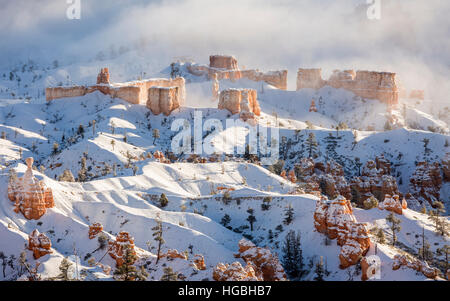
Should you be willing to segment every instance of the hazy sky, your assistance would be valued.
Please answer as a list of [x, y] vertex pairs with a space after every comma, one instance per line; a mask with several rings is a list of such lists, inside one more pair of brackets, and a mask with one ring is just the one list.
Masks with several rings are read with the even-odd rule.
[[20, 58], [44, 56], [49, 57], [93, 57], [100, 50], [106, 50], [111, 46], [131, 45], [139, 40], [148, 42], [149, 56], [167, 60], [167, 66], [173, 57], [188, 56], [206, 64], [209, 54], [216, 53], [234, 54], [242, 65], [264, 69], [288, 68], [292, 75], [298, 67], [323, 67], [326, 73], [333, 69], [371, 69], [397, 72], [406, 85], [429, 88], [433, 85], [442, 89], [450, 80], [450, 1], [432, 0], [381, 0], [381, 20], [368, 20], [366, 0], [331, 1], [327, 0], [216, 0], [81, 0], [81, 20], [70, 20], [66, 18], [67, 0], [0, 0], [0, 60], [10, 62]]

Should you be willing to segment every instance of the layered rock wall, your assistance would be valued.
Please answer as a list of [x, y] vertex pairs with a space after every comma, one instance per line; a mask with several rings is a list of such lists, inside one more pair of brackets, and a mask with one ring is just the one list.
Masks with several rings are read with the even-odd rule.
[[219, 99], [218, 109], [224, 109], [228, 110], [232, 114], [240, 114], [240, 117], [245, 120], [254, 118], [255, 115], [260, 117], [261, 110], [257, 98], [257, 94], [256, 90], [250, 89], [228, 89], [220, 92]]
[[340, 88], [348, 90], [361, 97], [369, 99], [376, 99], [391, 106], [398, 104], [399, 93], [396, 81], [396, 74], [387, 72], [363, 71], [345, 70], [343, 71], [335, 70], [329, 80], [323, 80], [322, 78], [321, 69], [299, 69], [297, 75], [297, 90], [305, 88], [319, 89], [327, 85], [338, 89]]
[[[107, 68], [103, 68], [97, 78], [97, 85], [87, 86], [55, 87], [46, 88], [46, 97], [47, 101], [51, 101], [57, 99], [83, 96], [92, 92], [99, 91], [105, 95], [109, 95], [113, 98], [120, 98], [132, 104], [147, 104], [149, 97], [149, 89], [153, 87], [168, 88], [177, 88], [175, 103], [179, 106], [184, 105], [186, 95], [185, 82], [184, 78], [180, 77], [173, 79], [168, 79], [160, 78], [129, 82], [125, 83], [115, 83], [111, 84], [109, 81], [109, 72]], [[163, 106], [170, 107], [169, 105], [165, 105]]]
[[148, 99], [146, 104], [147, 108], [151, 110], [153, 114], [158, 115], [162, 113], [167, 116], [174, 110], [180, 107], [180, 102], [179, 95], [180, 95], [178, 87], [151, 87], [148, 92]]
[[212, 68], [224, 69], [229, 70], [238, 70], [238, 63], [236, 58], [232, 56], [216, 55], [211, 55], [210, 58], [210, 65], [208, 65]]

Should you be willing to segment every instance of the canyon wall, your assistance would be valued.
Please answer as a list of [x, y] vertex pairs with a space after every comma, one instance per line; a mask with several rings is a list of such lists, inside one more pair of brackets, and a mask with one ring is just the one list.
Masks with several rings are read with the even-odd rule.
[[252, 119], [256, 116], [260, 116], [260, 107], [257, 98], [257, 94], [256, 90], [252, 89], [227, 89], [220, 92], [219, 99], [218, 109], [224, 109], [228, 110], [232, 115], [240, 113], [240, 116], [243, 120]]
[[113, 98], [120, 98], [132, 104], [141, 104], [146, 105], [149, 98], [149, 89], [153, 87], [160, 87], [167, 88], [176, 87], [176, 101], [179, 107], [184, 104], [186, 95], [185, 82], [184, 78], [180, 77], [173, 79], [158, 78], [145, 80], [122, 83], [115, 83], [111, 84], [109, 81], [109, 71], [107, 68], [103, 68], [100, 72], [97, 78], [97, 85], [87, 86], [55, 87], [46, 88], [46, 100], [51, 101], [57, 99], [83, 96], [92, 92], [99, 91], [105, 95], [109, 95]]
[[340, 88], [348, 90], [361, 97], [369, 99], [376, 99], [391, 106], [398, 104], [399, 92], [397, 85], [395, 73], [386, 72], [364, 71], [344, 70], [345, 71], [335, 70], [329, 80], [323, 80], [321, 69], [299, 69], [297, 76], [297, 90], [306, 88], [319, 89], [327, 85], [338, 89]]
[[238, 67], [237, 61], [234, 57], [228, 56], [214, 55], [210, 57], [210, 64], [209, 66], [193, 64], [188, 64], [187, 69], [190, 73], [196, 76], [206, 76], [213, 81], [216, 77], [219, 80], [228, 79], [234, 81], [244, 78], [254, 81], [263, 81], [279, 89], [283, 90], [287, 90], [287, 70], [276, 71], [262, 72], [257, 69], [253, 70], [252, 69], [246, 70], [239, 70]]
[[179, 92], [179, 87], [151, 87], [148, 91], [148, 99], [146, 104], [147, 108], [151, 110], [153, 114], [158, 115], [162, 113], [167, 116], [174, 110], [180, 107]]

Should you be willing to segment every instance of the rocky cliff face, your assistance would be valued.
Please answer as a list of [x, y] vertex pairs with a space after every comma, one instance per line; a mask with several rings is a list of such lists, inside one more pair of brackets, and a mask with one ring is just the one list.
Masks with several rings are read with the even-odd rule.
[[11, 201], [14, 202], [14, 211], [17, 213], [21, 212], [25, 217], [30, 220], [32, 219], [37, 220], [45, 214], [48, 208], [54, 208], [54, 203], [53, 194], [51, 189], [46, 187], [45, 183], [34, 177], [32, 168], [33, 162], [33, 158], [26, 158], [27, 167], [28, 167], [23, 177], [19, 178], [11, 177], [8, 187], [8, 196]]
[[355, 95], [369, 99], [377, 99], [391, 106], [398, 104], [399, 93], [396, 81], [396, 74], [387, 72], [362, 71], [346, 70], [343, 71], [335, 70], [329, 80], [322, 80], [321, 69], [299, 69], [297, 75], [297, 90], [305, 88], [319, 89], [327, 85], [338, 89], [340, 88], [352, 91]]
[[162, 113], [168, 117], [172, 111], [180, 107], [179, 94], [179, 87], [170, 87], [166, 88], [162, 87], [151, 87], [148, 92], [148, 98], [146, 106], [151, 110], [153, 114], [158, 115]]
[[253, 119], [257, 116], [260, 116], [261, 111], [259, 105], [257, 98], [257, 94], [256, 90], [250, 89], [228, 89], [220, 92], [218, 108], [228, 110], [232, 115], [240, 113], [240, 117], [244, 120]]
[[354, 215], [350, 202], [343, 197], [339, 197], [334, 200], [330, 201], [323, 199], [317, 200], [316, 209], [314, 215], [314, 225], [317, 231], [326, 235], [331, 239], [337, 239], [338, 245], [342, 246], [339, 256], [340, 262], [340, 268], [344, 269], [357, 263], [368, 251], [370, 247], [370, 239], [368, 235], [368, 230], [364, 223], [358, 223]]
[[215, 68], [229, 70], [238, 70], [238, 63], [236, 58], [232, 56], [216, 55], [211, 55], [210, 58], [210, 65], [208, 65], [212, 68]]
[[440, 191], [443, 181], [440, 170], [440, 164], [437, 162], [430, 164], [426, 162], [419, 162], [415, 171], [410, 179], [410, 191], [413, 197], [418, 200], [421, 204], [425, 201], [432, 205], [436, 202], [440, 200]]
[[129, 232], [121, 231], [117, 236], [115, 241], [110, 241], [109, 244], [109, 254], [116, 262], [116, 266], [122, 266], [124, 262], [126, 254], [126, 250], [127, 248], [129, 253], [130, 252], [135, 255], [136, 253], [134, 247], [135, 247], [134, 242], [134, 238], [130, 236]]
[[34, 259], [36, 260], [48, 254], [52, 253], [51, 249], [52, 243], [51, 245], [51, 241], [45, 234], [41, 233], [36, 229], [29, 236], [29, 238], [28, 249], [32, 251]]
[[190, 73], [196, 76], [205, 76], [212, 80], [216, 79], [221, 80], [227, 79], [234, 81], [244, 78], [254, 81], [263, 81], [279, 89], [286, 90], [287, 88], [287, 70], [283, 70], [264, 72], [258, 70], [249, 69], [251, 70], [239, 70], [237, 61], [234, 57], [228, 56], [219, 56], [215, 55], [210, 57], [210, 64], [209, 66], [194, 64], [188, 64], [187, 69]]
[[[87, 86], [55, 87], [46, 88], [46, 97], [47, 101], [51, 101], [57, 99], [83, 96], [93, 92], [98, 91], [113, 98], [120, 98], [132, 104], [146, 104], [150, 102], [152, 111], [168, 114], [185, 103], [186, 92], [185, 87], [185, 82], [184, 78], [180, 77], [173, 79], [158, 78], [124, 83], [110, 83], [109, 78], [109, 69], [103, 68], [97, 78], [97, 85]], [[155, 89], [162, 89], [167, 88], [167, 90], [156, 94]]]

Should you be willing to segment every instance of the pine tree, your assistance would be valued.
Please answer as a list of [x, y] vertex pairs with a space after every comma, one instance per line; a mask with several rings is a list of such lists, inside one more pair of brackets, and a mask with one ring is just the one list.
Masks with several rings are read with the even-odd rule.
[[160, 133], [158, 129], [153, 129], [152, 133], [152, 137], [154, 138], [153, 144], [155, 144], [156, 139], [160, 138]]
[[266, 211], [270, 209], [270, 204], [272, 200], [272, 198], [268, 196], [263, 199], [263, 203], [261, 205], [261, 210]]
[[75, 179], [72, 173], [69, 169], [65, 169], [67, 170], [64, 170], [63, 174], [60, 175], [58, 179], [58, 181], [69, 182], [75, 182]]
[[401, 225], [400, 227], [401, 220], [399, 219], [391, 212], [387, 217], [386, 220], [387, 221], [391, 224], [390, 227], [392, 232], [393, 238], [392, 245], [394, 246], [397, 240], [397, 235], [395, 234], [401, 230]]
[[284, 224], [287, 225], [291, 224], [294, 218], [294, 210], [292, 206], [292, 204], [289, 204], [285, 211], [285, 217], [283, 221]]
[[220, 224], [221, 224], [225, 227], [229, 226], [228, 225], [231, 221], [231, 217], [227, 214], [225, 214], [223, 218], [221, 220]]
[[308, 153], [309, 154], [309, 158], [312, 158], [315, 154], [317, 151], [318, 144], [314, 133], [310, 133], [306, 141]]
[[65, 258], [63, 258], [58, 268], [59, 268], [60, 273], [57, 277], [57, 279], [64, 281], [70, 281], [71, 279], [71, 278], [69, 274], [70, 267], [73, 265], [70, 261]]
[[436, 254], [439, 256], [443, 256], [445, 257], [444, 264], [445, 262], [444, 269], [446, 271], [450, 270], [449, 269], [449, 257], [448, 259], [450, 252], [450, 245], [445, 245], [441, 248], [436, 249]]
[[256, 217], [254, 215], [254, 209], [250, 208], [247, 211], [248, 214], [249, 212], [249, 217], [248, 215], [247, 221], [249, 222], [251, 229], [252, 232], [253, 230], [253, 225], [255, 221], [256, 223]]
[[162, 222], [159, 216], [158, 216], [156, 220], [157, 225], [151, 229], [154, 231], [152, 235], [154, 238], [154, 240], [158, 242], [157, 258], [156, 265], [159, 262], [161, 253], [161, 247], [165, 242], [163, 238], [163, 229]]
[[170, 267], [164, 268], [164, 273], [160, 280], [161, 281], [177, 281], [178, 279], [178, 273], [174, 272], [172, 268]]
[[78, 182], [86, 182], [87, 180], [87, 169], [86, 158], [84, 155], [81, 159], [81, 167], [78, 173]]
[[129, 246], [125, 245], [123, 250], [124, 254], [122, 266], [116, 267], [116, 270], [114, 272], [114, 279], [120, 281], [145, 281], [148, 276], [148, 274], [142, 266], [139, 270], [134, 264], [137, 259], [137, 255], [131, 250]]
[[53, 149], [52, 154], [55, 155], [58, 153], [59, 145], [59, 144], [55, 142], [53, 145]]
[[83, 125], [80, 124], [78, 128], [77, 133], [79, 136], [80, 134], [83, 139], [84, 137], [84, 131], [85, 133]]
[[290, 230], [286, 236], [282, 249], [283, 255], [282, 260], [283, 266], [286, 272], [290, 278], [295, 279], [299, 278], [301, 276], [303, 269], [303, 259], [301, 247], [301, 240], [300, 233], [296, 234], [296, 231]]
[[384, 244], [385, 242], [385, 235], [383, 230], [382, 229], [378, 229], [376, 236], [377, 236], [378, 240], [379, 243]]
[[162, 208], [166, 207], [167, 206], [169, 201], [168, 200], [167, 196], [163, 193], [162, 193], [159, 200], [160, 206]]
[[435, 225], [435, 228], [436, 232], [443, 236], [447, 234], [447, 222], [439, 217], [442, 215], [440, 214], [445, 212], [445, 208], [443, 203], [438, 201], [437, 201], [432, 205], [434, 205], [434, 209], [429, 212], [430, 217], [428, 218], [433, 221]]
[[422, 246], [423, 247], [419, 248], [419, 255], [420, 255], [422, 260], [427, 261], [432, 259], [433, 255], [430, 249], [430, 245], [427, 240], [425, 235], [424, 228], [423, 226], [422, 233]]
[[316, 262], [315, 271], [315, 275], [314, 280], [317, 281], [324, 281], [323, 277], [325, 273], [325, 271], [323, 262], [323, 258], [321, 255], [320, 260], [317, 264]]
[[114, 150], [115, 145], [115, 141], [113, 138], [110, 143], [111, 143], [112, 147], [113, 152]]

